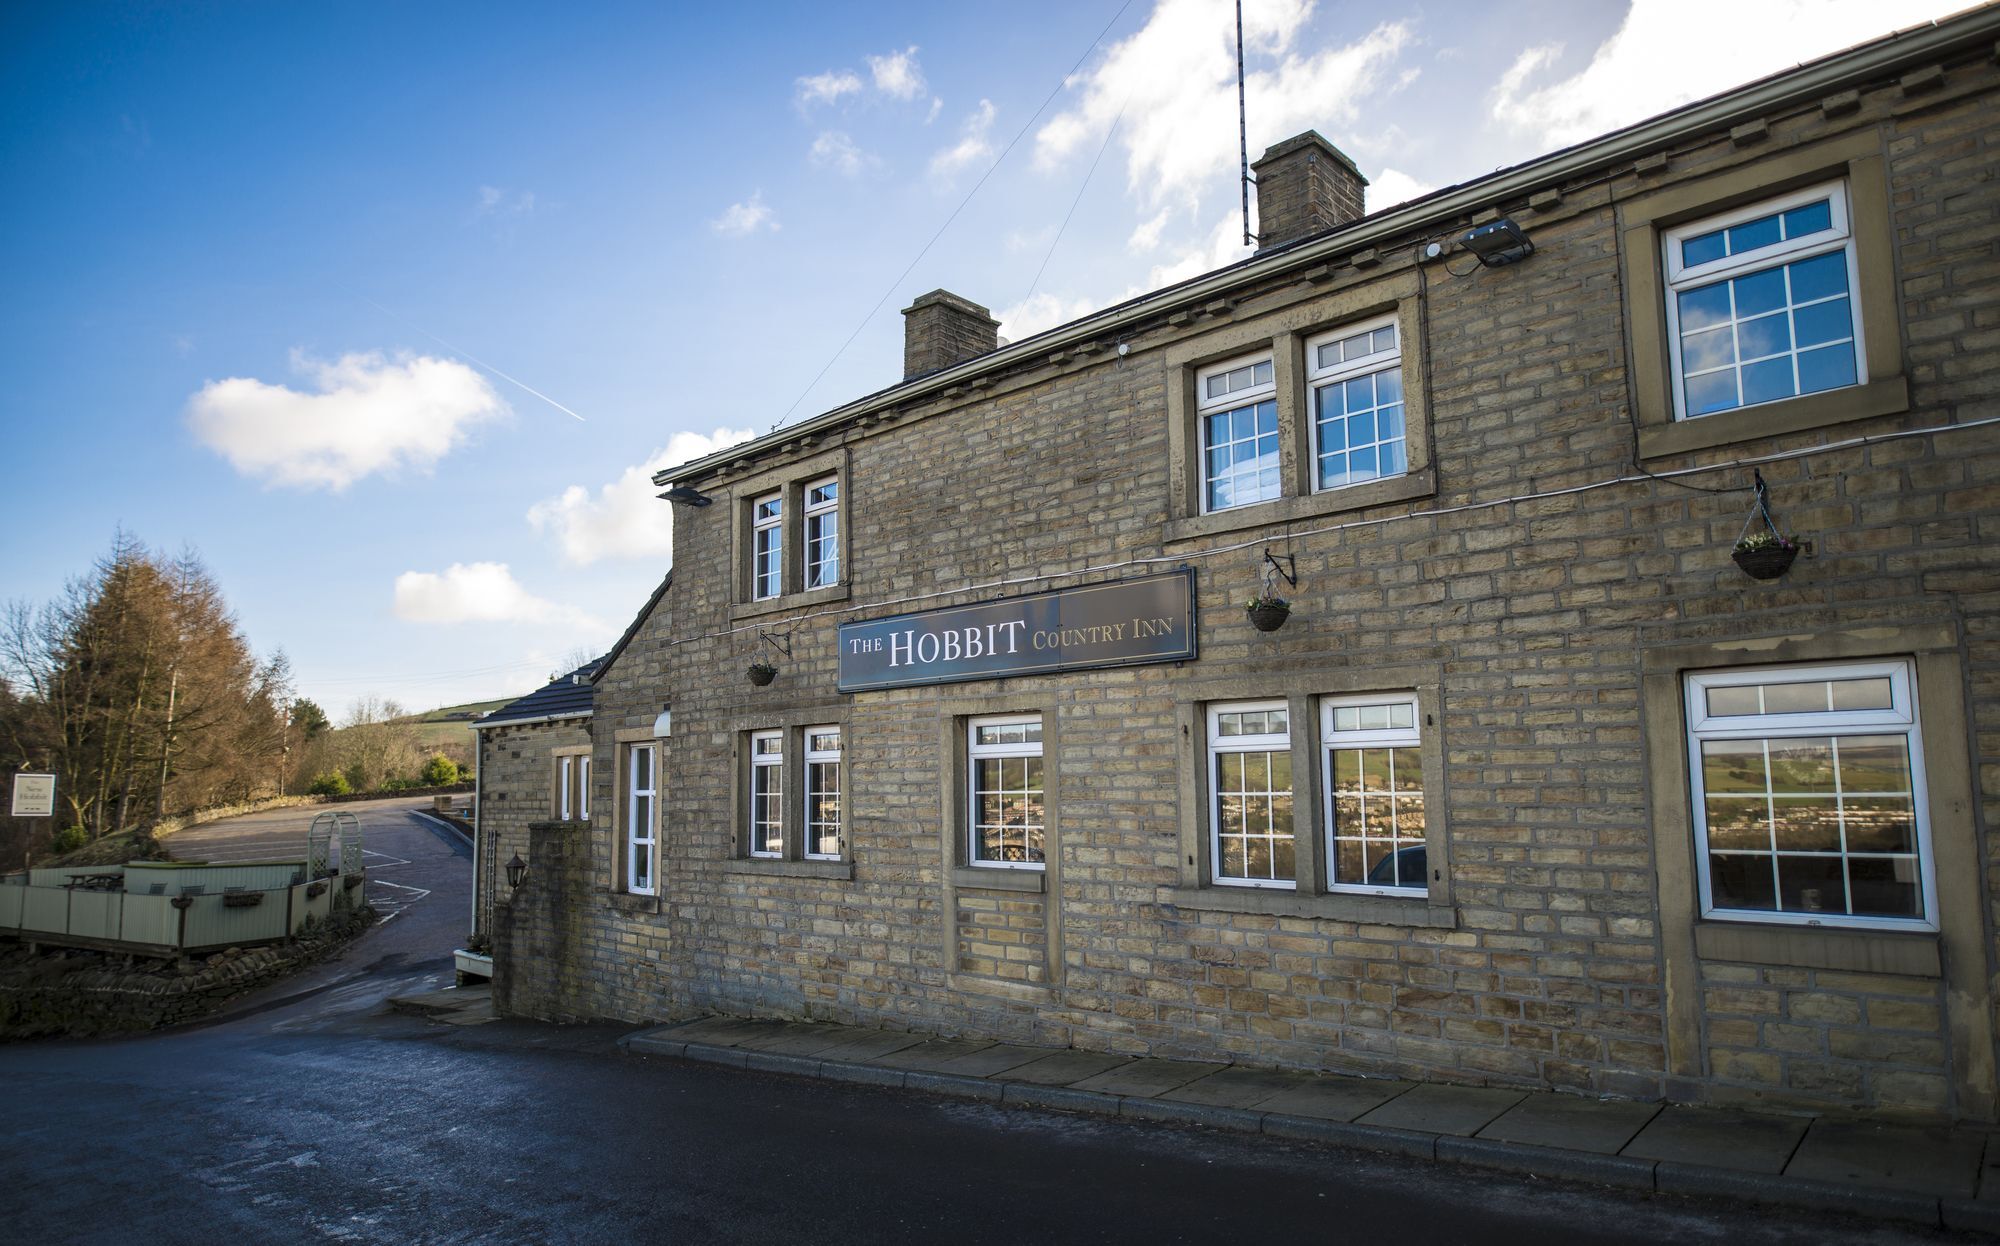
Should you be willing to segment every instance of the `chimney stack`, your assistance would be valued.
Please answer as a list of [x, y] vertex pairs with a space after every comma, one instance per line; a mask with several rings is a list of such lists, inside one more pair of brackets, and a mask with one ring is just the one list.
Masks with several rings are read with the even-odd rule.
[[1254, 165], [1259, 213], [1259, 252], [1265, 251], [1354, 222], [1365, 215], [1364, 195], [1367, 182], [1352, 160], [1313, 130], [1271, 146]]
[[906, 317], [905, 380], [932, 373], [997, 349], [999, 324], [986, 308], [940, 288], [917, 298], [902, 314]]

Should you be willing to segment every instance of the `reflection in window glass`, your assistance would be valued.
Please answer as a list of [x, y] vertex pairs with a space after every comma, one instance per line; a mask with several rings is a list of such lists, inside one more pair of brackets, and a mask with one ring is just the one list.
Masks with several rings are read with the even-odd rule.
[[[1774, 672], [1764, 681], [1726, 675], [1691, 677], [1691, 704], [1707, 712], [1692, 724], [1694, 773], [1708, 909], [1718, 915], [1767, 914], [1812, 922], [1884, 924], [1929, 919], [1924, 803], [1918, 779], [1919, 745], [1907, 664], [1897, 663], [1835, 673], [1810, 670]], [[1813, 715], [1809, 732], [1784, 729], [1800, 715]]]
[[1293, 781], [1288, 712], [1283, 702], [1217, 706], [1209, 710], [1211, 813], [1211, 870], [1216, 883], [1294, 887], [1297, 868], [1293, 818]]
[[1040, 717], [1018, 717], [1005, 719], [975, 720], [968, 725], [968, 859], [973, 865], [1036, 868], [1045, 864], [1045, 786]]

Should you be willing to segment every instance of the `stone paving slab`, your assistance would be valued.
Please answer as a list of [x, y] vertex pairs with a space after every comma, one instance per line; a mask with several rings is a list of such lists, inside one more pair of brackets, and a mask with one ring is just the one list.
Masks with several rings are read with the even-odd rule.
[[1316, 1080], [1313, 1075], [1229, 1066], [1159, 1095], [1162, 1100], [1233, 1109], [1247, 1109], [1269, 1098], [1310, 1085]]
[[1970, 1198], [1976, 1191], [1986, 1139], [1968, 1130], [1857, 1121], [1833, 1121], [1822, 1118], [1813, 1123], [1785, 1172], [1786, 1176], [1859, 1184], [1941, 1197]]
[[1011, 1044], [993, 1044], [977, 1051], [961, 1055], [936, 1066], [938, 1072], [975, 1077], [989, 1077], [1050, 1056], [1059, 1049]]
[[654, 1032], [654, 1036], [663, 1040], [681, 1042], [696, 1042], [713, 1046], [735, 1046], [745, 1039], [766, 1033], [782, 1023], [741, 1018], [719, 1017], [706, 1017]]
[[1809, 1123], [1807, 1119], [1668, 1105], [1618, 1153], [1635, 1158], [1722, 1167], [1743, 1172], [1776, 1175], [1784, 1171]]
[[1982, 1201], [2000, 1202], [2000, 1132], [1988, 1136], [1985, 1151], [1981, 1177], [1976, 1198]]
[[1304, 1082], [1280, 1090], [1250, 1105], [1258, 1110], [1338, 1122], [1350, 1122], [1394, 1100], [1416, 1087], [1413, 1082], [1325, 1075], [1317, 1076], [1306, 1075]]
[[1155, 1058], [1142, 1058], [1071, 1084], [1074, 1089], [1141, 1098], [1151, 1098], [1200, 1078], [1216, 1070], [1217, 1066], [1209, 1063], [1181, 1061]]
[[886, 1056], [920, 1044], [927, 1040], [924, 1035], [901, 1032], [845, 1029], [840, 1038], [832, 1045], [816, 1053], [822, 1059], [843, 1061], [853, 1063], [879, 1063]]
[[808, 1023], [784, 1023], [772, 1031], [745, 1039], [736, 1045], [743, 1050], [805, 1056], [816, 1055], [825, 1048], [839, 1041], [843, 1036], [843, 1027]]
[[997, 1080], [1020, 1081], [1039, 1085], [1066, 1086], [1130, 1062], [1130, 1057], [1064, 1049], [1048, 1054], [1039, 1059], [997, 1075]]
[[[1526, 1097], [1527, 1091], [1425, 1084], [1416, 1086], [1357, 1119], [1360, 1124], [1470, 1137]], [[1265, 1104], [1266, 1110], [1278, 1110], [1275, 1105]]]
[[1618, 1154], [1648, 1122], [1658, 1114], [1661, 1105], [1619, 1101], [1601, 1101], [1544, 1093], [1532, 1093], [1476, 1133], [1482, 1139], [1611, 1155]]
[[995, 1045], [989, 1041], [961, 1039], [934, 1038], [910, 1047], [898, 1050], [880, 1058], [877, 1062], [887, 1067], [912, 1070], [935, 1071], [943, 1064], [964, 1055]]

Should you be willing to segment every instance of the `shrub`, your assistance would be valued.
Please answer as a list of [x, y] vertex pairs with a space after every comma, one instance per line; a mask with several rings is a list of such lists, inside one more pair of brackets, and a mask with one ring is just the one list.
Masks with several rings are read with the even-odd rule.
[[52, 849], [58, 853], [68, 853], [83, 847], [88, 838], [86, 830], [80, 826], [72, 826], [52, 833]]
[[345, 774], [338, 772], [325, 772], [314, 777], [308, 788], [309, 795], [343, 796], [352, 794], [353, 788]]
[[459, 768], [456, 762], [442, 753], [433, 754], [420, 773], [424, 784], [430, 786], [448, 786], [459, 782]]

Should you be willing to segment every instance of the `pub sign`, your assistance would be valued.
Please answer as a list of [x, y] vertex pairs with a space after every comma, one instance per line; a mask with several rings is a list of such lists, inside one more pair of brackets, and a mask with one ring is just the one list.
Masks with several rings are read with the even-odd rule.
[[1172, 572], [841, 625], [839, 629], [839, 691], [850, 692], [1092, 668], [1189, 660], [1197, 657], [1193, 569], [1185, 568]]

